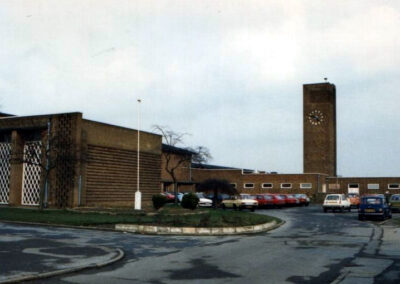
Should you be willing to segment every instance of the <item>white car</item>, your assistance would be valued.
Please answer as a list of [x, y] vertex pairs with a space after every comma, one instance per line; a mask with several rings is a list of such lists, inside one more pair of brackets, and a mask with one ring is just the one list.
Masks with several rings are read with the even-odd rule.
[[349, 213], [351, 210], [351, 205], [350, 201], [346, 196], [345, 194], [328, 194], [325, 198], [323, 205], [323, 211], [326, 212], [329, 210], [333, 211], [337, 209], [341, 211], [342, 212], [346, 209]]
[[196, 193], [196, 194], [199, 199], [199, 201], [198, 206], [201, 207], [212, 207], [212, 200], [204, 197], [203, 193], [200, 192]]

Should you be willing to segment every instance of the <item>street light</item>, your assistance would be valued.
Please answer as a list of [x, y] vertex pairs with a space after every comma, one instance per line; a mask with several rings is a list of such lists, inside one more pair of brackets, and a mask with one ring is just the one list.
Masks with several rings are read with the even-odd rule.
[[137, 139], [137, 190], [135, 193], [135, 210], [141, 210], [141, 201], [140, 182], [140, 107], [141, 99], [137, 99], [138, 105], [138, 120]]

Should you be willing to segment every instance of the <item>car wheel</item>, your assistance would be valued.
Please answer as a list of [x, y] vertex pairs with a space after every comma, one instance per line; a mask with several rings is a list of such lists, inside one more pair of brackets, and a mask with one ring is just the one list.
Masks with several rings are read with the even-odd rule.
[[328, 212], [327, 211], [327, 208], [323, 208], [324, 213]]
[[254, 212], [255, 211], [255, 207], [252, 207], [251, 210], [251, 212]]
[[237, 208], [237, 207], [234, 203], [233, 208], [236, 212]]
[[358, 215], [358, 220], [363, 221], [364, 219], [365, 218], [361, 215]]
[[348, 212], [351, 212], [351, 207], [349, 207], [348, 210]]
[[345, 212], [344, 211], [344, 207], [341, 207], [340, 210], [341, 213]]
[[225, 210], [226, 208], [225, 204], [222, 204], [222, 209]]

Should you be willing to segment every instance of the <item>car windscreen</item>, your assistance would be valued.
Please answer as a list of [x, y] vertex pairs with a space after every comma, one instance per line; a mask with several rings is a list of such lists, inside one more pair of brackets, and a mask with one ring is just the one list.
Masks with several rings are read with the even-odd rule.
[[400, 201], [400, 195], [398, 196], [392, 196], [390, 200], [393, 201]]
[[339, 196], [337, 195], [328, 195], [326, 198], [326, 200], [339, 200]]

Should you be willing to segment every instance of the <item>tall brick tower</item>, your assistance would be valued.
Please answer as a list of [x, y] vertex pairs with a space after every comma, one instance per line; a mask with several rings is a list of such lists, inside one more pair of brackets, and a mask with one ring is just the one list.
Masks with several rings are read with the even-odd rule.
[[307, 84], [303, 85], [303, 145], [304, 149], [303, 153], [304, 173], [323, 173], [332, 176], [336, 176], [337, 167], [336, 152], [336, 92], [335, 85], [328, 83], [318, 83], [316, 84]]

